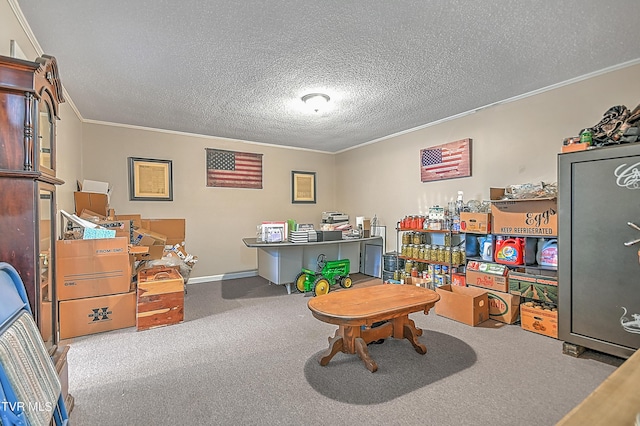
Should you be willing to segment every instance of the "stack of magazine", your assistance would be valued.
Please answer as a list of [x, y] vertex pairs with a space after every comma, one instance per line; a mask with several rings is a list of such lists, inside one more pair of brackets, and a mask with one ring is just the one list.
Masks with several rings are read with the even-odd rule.
[[292, 243], [315, 242], [317, 241], [317, 234], [312, 224], [298, 224], [295, 231], [291, 231], [289, 234], [289, 241]]

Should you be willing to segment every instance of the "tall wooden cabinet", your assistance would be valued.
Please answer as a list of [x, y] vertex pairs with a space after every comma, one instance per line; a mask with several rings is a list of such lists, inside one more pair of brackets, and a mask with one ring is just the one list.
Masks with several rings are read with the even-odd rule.
[[46, 346], [53, 358], [62, 384], [68, 412], [73, 408], [73, 398], [68, 392], [67, 362], [66, 357], [68, 347], [58, 347], [57, 336], [57, 306], [55, 290], [56, 186], [65, 183], [56, 177], [56, 123], [59, 105], [64, 100], [55, 57], [43, 55], [34, 62], [0, 56], [0, 260], [8, 263], [15, 267], [24, 283], [32, 311]]
[[52, 349], [57, 342], [56, 335], [56, 312], [54, 274], [56, 204], [55, 200], [56, 186], [65, 183], [56, 177], [55, 162], [55, 128], [59, 104], [64, 101], [55, 58], [43, 55], [34, 62], [0, 56], [0, 259], [14, 266], [23, 280], [32, 310], [46, 346]]

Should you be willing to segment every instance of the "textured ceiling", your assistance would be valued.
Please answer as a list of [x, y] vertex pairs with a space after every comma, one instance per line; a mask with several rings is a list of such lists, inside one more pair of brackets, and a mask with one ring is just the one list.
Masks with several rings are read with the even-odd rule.
[[[150, 0], [9, 0], [17, 3], [42, 50], [58, 59], [62, 82], [84, 120], [123, 124], [333, 152], [390, 136], [468, 111], [640, 58], [640, 0], [585, 1], [499, 0], [318, 0], [246, 0], [242, 1]], [[325, 92], [331, 99], [327, 110], [316, 113], [304, 109], [300, 97], [311, 92]]]

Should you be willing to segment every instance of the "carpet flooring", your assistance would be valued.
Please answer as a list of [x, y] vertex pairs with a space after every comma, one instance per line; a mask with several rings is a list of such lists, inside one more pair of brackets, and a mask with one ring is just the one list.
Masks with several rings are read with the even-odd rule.
[[[191, 284], [185, 297], [185, 321], [180, 324], [139, 332], [131, 328], [76, 338], [63, 342], [69, 344], [69, 388], [76, 401], [70, 417], [73, 426], [105, 424], [128, 425], [471, 425], [553, 425], [598, 386], [624, 360], [590, 352], [577, 359], [563, 354], [561, 341], [526, 331], [517, 326], [488, 321], [475, 328], [435, 315], [414, 314], [410, 316], [425, 333], [418, 339], [429, 349], [426, 355], [419, 355], [406, 340], [387, 339], [381, 344], [368, 346], [371, 355], [378, 365], [378, 371], [371, 374], [357, 356], [338, 353], [325, 368], [318, 361], [336, 327], [316, 320], [305, 305], [311, 296], [298, 293], [288, 295], [284, 286], [270, 285], [260, 277]], [[366, 276], [354, 276], [354, 287], [381, 283]]]

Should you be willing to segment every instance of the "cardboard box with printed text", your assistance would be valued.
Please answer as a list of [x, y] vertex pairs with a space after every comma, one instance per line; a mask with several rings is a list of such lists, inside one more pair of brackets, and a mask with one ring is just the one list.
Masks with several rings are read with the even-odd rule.
[[131, 280], [128, 247], [128, 240], [122, 236], [108, 239], [74, 240], [56, 240], [56, 295], [58, 300], [66, 300], [115, 294], [128, 292]]

